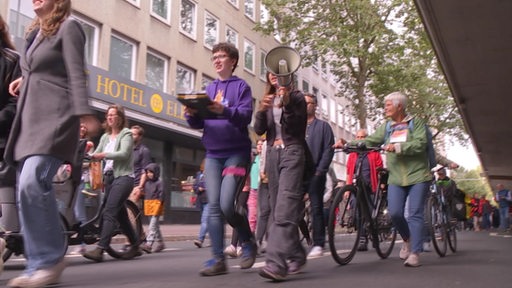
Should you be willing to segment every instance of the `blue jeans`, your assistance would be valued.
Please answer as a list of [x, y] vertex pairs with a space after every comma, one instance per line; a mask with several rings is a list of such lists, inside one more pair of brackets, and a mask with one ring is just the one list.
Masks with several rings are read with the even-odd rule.
[[224, 247], [225, 225], [225, 220], [237, 231], [241, 243], [249, 241], [253, 238], [252, 232], [250, 230], [247, 215], [243, 215], [235, 211], [235, 201], [238, 195], [242, 190], [249, 161], [249, 155], [235, 155], [225, 158], [206, 158], [205, 163], [205, 182], [209, 207], [208, 226], [211, 242], [213, 257], [221, 260], [225, 258], [223, 251]]
[[203, 242], [206, 236], [206, 233], [208, 233], [208, 211], [209, 207], [208, 203], [201, 203], [201, 222], [199, 234], [197, 239]]
[[19, 170], [18, 187], [18, 203], [20, 222], [22, 228], [24, 247], [24, 254], [27, 260], [27, 263], [24, 274], [30, 275], [37, 270], [43, 269], [54, 266], [62, 260], [66, 250], [64, 238], [65, 236], [61, 224], [54, 190], [52, 184], [52, 179], [63, 161], [52, 156], [46, 155], [36, 155], [27, 157], [20, 166]]
[[[407, 186], [399, 186], [391, 184], [388, 187], [388, 209], [393, 223], [404, 241], [409, 241], [411, 245], [411, 253], [418, 253], [422, 252], [424, 235], [424, 212], [425, 202], [427, 198], [430, 181], [419, 183]], [[407, 218], [404, 216], [406, 200], [407, 202]]]
[[505, 230], [509, 228], [509, 208], [508, 206], [506, 207], [499, 207], [500, 222], [499, 227], [501, 229]]

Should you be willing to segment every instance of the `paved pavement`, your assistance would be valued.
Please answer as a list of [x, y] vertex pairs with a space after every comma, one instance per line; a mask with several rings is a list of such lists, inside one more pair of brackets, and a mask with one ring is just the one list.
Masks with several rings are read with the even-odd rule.
[[[197, 239], [200, 228], [200, 224], [165, 224], [160, 226], [161, 231], [166, 242], [167, 241], [177, 241], [192, 240]], [[226, 224], [226, 238], [231, 237], [232, 230], [230, 226]], [[144, 225], [144, 231], [147, 231], [147, 225]]]

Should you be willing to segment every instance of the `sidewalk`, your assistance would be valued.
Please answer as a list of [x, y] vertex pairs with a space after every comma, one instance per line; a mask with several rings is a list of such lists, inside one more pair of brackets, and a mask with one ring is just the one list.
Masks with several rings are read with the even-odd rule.
[[[165, 241], [179, 241], [192, 240], [197, 239], [200, 228], [200, 224], [165, 224], [159, 225]], [[230, 238], [232, 233], [232, 229], [230, 225], [226, 225], [226, 231], [225, 229], [226, 238]], [[143, 229], [147, 234], [148, 226], [144, 224]]]

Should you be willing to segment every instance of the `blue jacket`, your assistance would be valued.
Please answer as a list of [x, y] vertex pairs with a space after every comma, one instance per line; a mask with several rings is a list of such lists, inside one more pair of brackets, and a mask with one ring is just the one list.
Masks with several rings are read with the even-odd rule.
[[325, 175], [327, 172], [332, 161], [334, 155], [334, 151], [332, 147], [334, 144], [334, 135], [331, 126], [326, 122], [315, 118], [307, 127], [306, 132], [306, 141], [313, 158], [313, 162], [315, 163], [315, 175]]

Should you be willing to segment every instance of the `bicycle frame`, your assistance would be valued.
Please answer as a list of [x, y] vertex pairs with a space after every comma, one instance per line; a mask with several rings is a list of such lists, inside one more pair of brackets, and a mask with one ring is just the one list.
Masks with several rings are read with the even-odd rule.
[[[373, 151], [380, 151], [380, 148], [371, 147], [367, 148], [363, 145], [358, 145], [356, 148], [345, 146], [342, 151], [348, 154], [354, 152], [358, 154], [355, 165], [354, 175], [351, 183], [340, 188], [336, 192], [330, 208], [328, 225], [329, 243], [331, 254], [336, 262], [342, 265], [349, 263], [357, 250], [361, 235], [361, 232], [366, 230], [378, 255], [383, 259], [388, 257], [393, 248], [396, 237], [396, 230], [392, 228], [391, 221], [387, 215], [386, 208], [385, 188], [381, 187], [382, 174], [380, 179], [377, 191], [373, 193], [370, 186], [365, 183], [362, 174], [363, 160], [365, 155]], [[355, 210], [351, 208], [350, 197], [356, 200]], [[349, 199], [346, 198], [347, 193], [351, 193]]]

